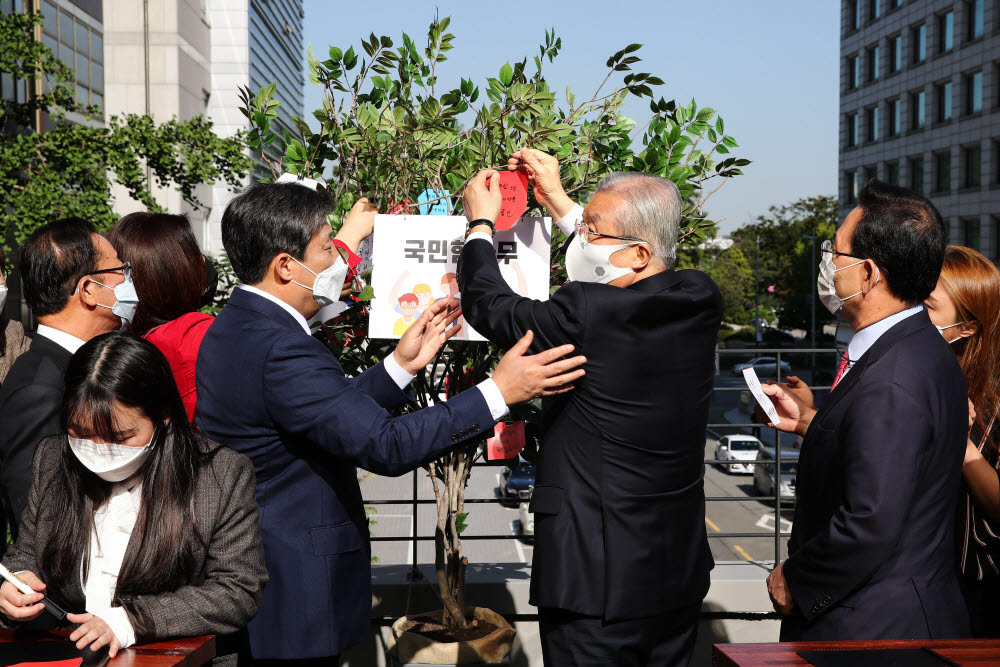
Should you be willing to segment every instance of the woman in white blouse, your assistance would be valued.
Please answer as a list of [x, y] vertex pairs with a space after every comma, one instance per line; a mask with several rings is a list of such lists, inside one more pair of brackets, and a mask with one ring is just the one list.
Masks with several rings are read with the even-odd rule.
[[[182, 636], [234, 634], [256, 615], [267, 576], [262, 551], [253, 466], [245, 456], [196, 435], [190, 425], [166, 360], [151, 343], [117, 331], [94, 338], [76, 352], [67, 370], [62, 435], [45, 438], [35, 452], [33, 484], [17, 541], [4, 558], [4, 564], [37, 591], [41, 591], [69, 612], [67, 620], [77, 625], [70, 637], [80, 649], [109, 647], [110, 657], [129, 645]], [[0, 626], [43, 625], [46, 619], [41, 592], [25, 596], [5, 581], [0, 589]]]

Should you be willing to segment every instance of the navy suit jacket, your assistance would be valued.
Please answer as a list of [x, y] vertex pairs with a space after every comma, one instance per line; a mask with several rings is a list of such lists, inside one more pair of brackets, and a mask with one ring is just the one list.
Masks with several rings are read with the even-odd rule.
[[305, 333], [298, 322], [277, 304], [238, 288], [205, 335], [197, 358], [198, 423], [205, 436], [247, 455], [255, 467], [266, 563], [270, 578], [259, 613], [249, 626], [249, 651], [255, 659], [309, 658], [336, 655], [368, 636], [371, 597], [369, 531], [355, 466], [383, 475], [400, 475], [442, 454], [459, 443], [492, 431], [494, 423], [486, 401], [478, 390], [470, 390], [430, 408], [393, 419], [385, 410], [409, 400], [379, 363], [356, 378], [347, 378], [334, 355], [318, 340]]
[[968, 429], [967, 390], [956, 357], [923, 311], [899, 322], [885, 332], [845, 375], [814, 418], [803, 440], [797, 471], [797, 501], [784, 574], [798, 611], [782, 623], [782, 640], [912, 639], [968, 637], [968, 617], [959, 586], [959, 558], [954, 529]]
[[576, 382], [574, 391], [544, 403], [542, 444], [531, 505], [536, 525], [530, 601], [537, 606], [559, 608], [612, 621], [668, 613], [700, 604], [708, 589], [712, 560], [705, 529], [704, 468], [705, 431], [714, 375], [714, 350], [723, 308], [719, 288], [702, 272], [666, 270], [624, 288], [571, 281], [543, 302], [517, 296], [501, 276], [492, 244], [478, 240], [465, 244], [458, 267], [464, 317], [477, 331], [502, 346], [510, 346], [530, 328], [534, 333], [534, 352], [571, 342], [587, 359], [585, 376]]

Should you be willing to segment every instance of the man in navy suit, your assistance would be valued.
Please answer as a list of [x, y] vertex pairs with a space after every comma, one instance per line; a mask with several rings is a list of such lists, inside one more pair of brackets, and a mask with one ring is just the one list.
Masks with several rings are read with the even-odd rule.
[[[249, 456], [255, 465], [265, 556], [270, 577], [258, 616], [251, 622], [243, 658], [260, 661], [318, 659], [325, 664], [368, 634], [371, 597], [368, 527], [355, 466], [383, 475], [400, 475], [462, 443], [490, 434], [509, 406], [534, 396], [567, 391], [583, 370], [573, 370], [583, 358], [562, 359], [573, 347], [563, 346], [532, 356], [524, 356], [532, 337], [526, 337], [504, 357], [490, 380], [432, 407], [394, 419], [385, 410], [410, 400], [405, 388], [455, 330], [447, 328], [461, 314], [455, 303], [443, 302], [430, 306], [409, 328], [391, 356], [354, 379], [346, 377], [336, 358], [310, 332], [306, 319], [340, 297], [347, 266], [334, 254], [332, 232], [325, 216], [333, 206], [329, 194], [294, 182], [252, 185], [229, 204], [222, 219], [223, 242], [236, 275], [242, 283], [206, 334], [197, 359], [198, 423], [204, 435]], [[363, 199], [354, 207], [338, 237], [353, 250], [372, 229], [374, 208]]]
[[817, 413], [807, 390], [776, 384], [765, 385], [764, 391], [773, 396], [781, 419], [779, 429], [803, 435], [796, 484], [796, 505], [788, 558], [774, 569], [766, 582], [776, 609], [784, 614], [781, 640], [919, 639], [960, 637], [969, 635], [969, 621], [959, 586], [959, 562], [954, 527], [968, 427], [968, 404], [964, 377], [953, 353], [921, 306], [936, 284], [944, 259], [948, 231], [932, 202], [906, 189], [870, 181], [860, 194], [858, 207], [849, 214], [830, 245], [824, 244], [818, 287], [824, 306], [847, 321], [856, 333], [841, 361], [831, 394]]
[[700, 271], [672, 269], [683, 202], [675, 185], [664, 178], [642, 173], [615, 173], [602, 180], [584, 210], [572, 202], [561, 187], [557, 159], [534, 149], [521, 149], [509, 167], [527, 170], [537, 198], [571, 240], [565, 260], [570, 282], [556, 290], [547, 302], [523, 298], [513, 291], [498, 271], [491, 226], [500, 211], [499, 181], [489, 172], [480, 173], [463, 195], [471, 230], [460, 258], [459, 279], [464, 313], [470, 325], [497, 344], [508, 345], [532, 329], [540, 347], [571, 343], [587, 358], [586, 373], [572, 394], [545, 401], [543, 438], [531, 505], [536, 525], [530, 601], [538, 606], [543, 657], [547, 665], [681, 666], [688, 664], [694, 645], [698, 618], [713, 564], [705, 530], [704, 465], [705, 432], [714, 376], [714, 352], [722, 311], [721, 294], [711, 279]]

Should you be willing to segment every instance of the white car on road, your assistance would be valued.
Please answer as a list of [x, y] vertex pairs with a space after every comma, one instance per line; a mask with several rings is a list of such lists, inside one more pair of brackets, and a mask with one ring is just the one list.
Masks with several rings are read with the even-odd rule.
[[760, 440], [753, 436], [737, 434], [723, 436], [717, 443], [715, 451], [715, 458], [727, 473], [741, 473], [752, 474], [754, 470], [754, 461], [762, 444]]

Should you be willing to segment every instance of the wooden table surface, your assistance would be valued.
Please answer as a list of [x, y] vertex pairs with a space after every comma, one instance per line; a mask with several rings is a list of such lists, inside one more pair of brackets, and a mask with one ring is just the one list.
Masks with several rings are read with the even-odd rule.
[[[199, 667], [209, 662], [215, 655], [215, 636], [210, 635], [198, 637], [173, 639], [161, 642], [131, 647], [122, 651], [113, 659], [105, 663], [110, 667]], [[66, 641], [70, 631], [57, 631], [39, 634], [16, 633], [12, 631], [0, 630], [0, 654], [4, 643], [34, 640], [41, 641]]]
[[960, 639], [956, 640], [889, 641], [798, 642], [770, 643], [719, 644], [713, 645], [713, 667], [802, 667], [810, 664], [796, 654], [800, 651], [837, 651], [865, 649], [892, 649], [928, 647], [945, 657], [964, 667], [1000, 667], [1000, 640]]

